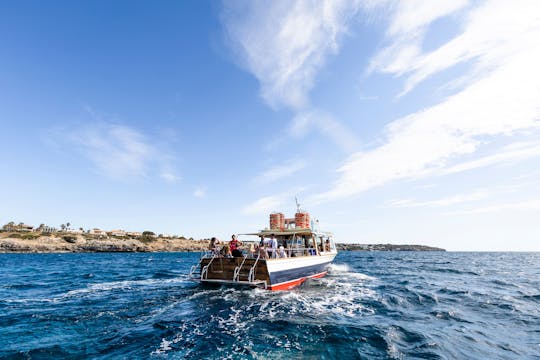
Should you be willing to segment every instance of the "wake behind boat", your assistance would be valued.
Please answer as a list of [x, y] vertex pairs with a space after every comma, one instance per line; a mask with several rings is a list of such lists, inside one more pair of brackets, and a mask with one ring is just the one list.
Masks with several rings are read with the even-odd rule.
[[327, 274], [327, 267], [334, 259], [337, 253], [332, 233], [318, 231], [318, 221], [310, 221], [309, 213], [299, 211], [294, 218], [286, 219], [282, 213], [274, 213], [270, 215], [270, 228], [254, 233], [244, 234], [258, 237], [259, 241], [253, 242], [243, 241], [244, 246], [249, 244], [248, 250], [237, 248], [238, 241], [234, 238], [230, 244], [226, 244], [220, 248], [211, 244], [212, 249], [203, 254], [198, 264], [191, 267], [190, 275], [191, 279], [207, 284], [243, 285], [273, 290], [287, 290], [299, 285], [309, 278], [320, 278]]

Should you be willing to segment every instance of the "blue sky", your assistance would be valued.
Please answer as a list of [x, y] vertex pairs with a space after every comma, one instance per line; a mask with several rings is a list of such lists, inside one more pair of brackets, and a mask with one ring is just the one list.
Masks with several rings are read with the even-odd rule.
[[294, 214], [294, 196], [341, 242], [427, 244], [454, 250], [540, 250], [540, 41], [540, 6], [534, 1], [348, 1], [287, 1], [179, 2], [107, 1], [5, 2], [0, 5], [0, 159], [2, 163], [0, 220], [55, 225], [70, 221], [74, 227], [154, 231], [203, 238], [246, 232], [266, 227], [271, 210]]

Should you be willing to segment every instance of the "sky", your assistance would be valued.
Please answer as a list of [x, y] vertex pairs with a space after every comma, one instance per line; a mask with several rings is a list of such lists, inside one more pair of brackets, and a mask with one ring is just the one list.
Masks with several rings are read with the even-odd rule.
[[12, 221], [57, 226], [70, 221], [73, 227], [151, 231], [197, 238], [230, 238], [230, 234], [251, 232], [268, 226], [268, 215], [276, 210], [293, 217], [296, 196], [303, 208], [320, 221], [321, 229], [333, 232], [337, 242], [356, 243], [424, 244], [457, 251], [540, 251], [540, 5], [538, 1], [394, 0], [262, 1], [60, 1], [3, 1], [0, 5], [0, 159], [3, 169], [0, 178], [0, 223]]

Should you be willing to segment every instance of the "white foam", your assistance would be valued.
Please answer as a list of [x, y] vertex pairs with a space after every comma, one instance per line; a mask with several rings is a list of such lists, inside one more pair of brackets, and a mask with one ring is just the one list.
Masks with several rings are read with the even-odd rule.
[[101, 292], [109, 291], [119, 289], [128, 290], [140, 287], [158, 287], [165, 284], [176, 283], [182, 283], [186, 281], [184, 278], [178, 277], [179, 278], [165, 279], [154, 279], [134, 280], [130, 280], [110, 282], [98, 283], [90, 284], [85, 288], [77, 289], [69, 291], [61, 297], [70, 297], [82, 294]]
[[367, 280], [371, 281], [377, 279], [373, 277], [365, 274], [364, 274], [352, 271], [352, 270], [349, 265], [345, 264], [331, 264], [327, 267], [330, 275], [335, 276], [345, 276], [360, 280]]

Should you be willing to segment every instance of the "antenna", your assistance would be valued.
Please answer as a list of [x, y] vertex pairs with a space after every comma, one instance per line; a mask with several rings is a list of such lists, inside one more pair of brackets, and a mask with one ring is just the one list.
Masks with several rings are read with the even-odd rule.
[[296, 196], [295, 195], [295, 200], [297, 208], [297, 212], [300, 212], [300, 205]]

